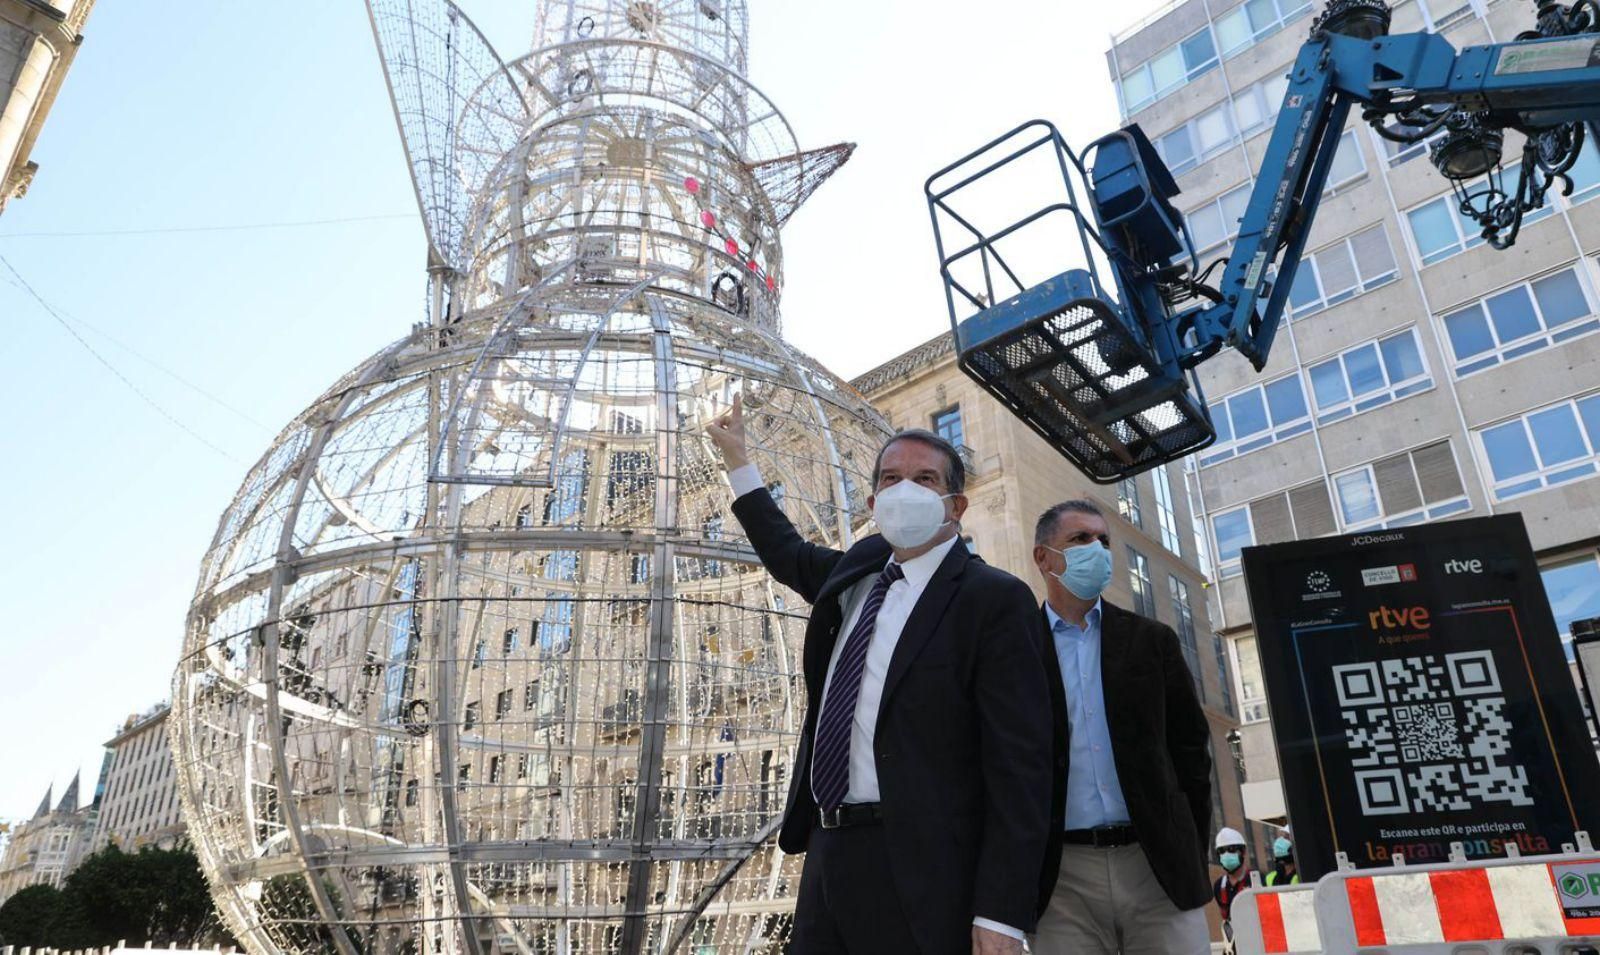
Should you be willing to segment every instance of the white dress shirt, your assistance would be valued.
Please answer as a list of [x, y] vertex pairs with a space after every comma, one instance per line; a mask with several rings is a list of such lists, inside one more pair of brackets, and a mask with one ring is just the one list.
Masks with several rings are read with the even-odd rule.
[[[872, 803], [881, 800], [874, 753], [875, 726], [881, 706], [882, 694], [891, 659], [906, 622], [931, 577], [959, 537], [953, 537], [924, 553], [900, 565], [904, 576], [889, 587], [878, 614], [864, 664], [851, 730], [847, 803]], [[839, 631], [828, 668], [822, 696], [825, 707], [834, 672], [849, 635], [857, 624], [862, 607], [879, 574], [870, 572], [839, 595], [844, 622]]]
[[[880, 608], [864, 665], [851, 731], [847, 803], [879, 802], [880, 794], [873, 746], [885, 679], [894, 651], [906, 623], [927, 584], [952, 547], [961, 540], [954, 535], [923, 554], [901, 564], [904, 577], [890, 585]], [[828, 667], [821, 698], [825, 701], [837, 661], [859, 617], [860, 610], [878, 574], [871, 572], [841, 593], [838, 598], [843, 619]], [[750, 463], [728, 472], [728, 479], [736, 498], [764, 486], [756, 466]], [[974, 925], [1018, 939], [1025, 937], [1022, 931], [988, 919], [974, 918]]]

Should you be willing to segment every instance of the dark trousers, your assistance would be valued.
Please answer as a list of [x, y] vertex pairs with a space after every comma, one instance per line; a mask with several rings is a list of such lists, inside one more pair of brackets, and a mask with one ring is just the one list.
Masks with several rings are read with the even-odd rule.
[[[879, 824], [828, 830], [814, 827], [805, 857], [795, 914], [794, 932], [788, 951], [792, 955], [931, 955], [913, 939], [911, 925], [896, 892], [890, 868], [884, 828]], [[970, 951], [970, 934], [937, 953]]]

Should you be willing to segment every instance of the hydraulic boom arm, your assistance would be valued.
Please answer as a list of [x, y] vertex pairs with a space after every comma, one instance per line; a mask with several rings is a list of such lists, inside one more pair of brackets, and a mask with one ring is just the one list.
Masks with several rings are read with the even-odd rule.
[[[1452, 183], [1461, 211], [1496, 249], [1514, 243], [1524, 213], [1541, 207], [1552, 184], [1572, 189], [1567, 174], [1600, 116], [1600, 10], [1589, 0], [1567, 7], [1541, 2], [1538, 27], [1512, 42], [1455, 49], [1443, 37], [1426, 33], [1386, 36], [1390, 13], [1381, 0], [1332, 0], [1297, 56], [1264, 158], [1219, 284], [1206, 285], [1181, 218], [1170, 201], [1179, 189], [1137, 125], [1103, 138], [1076, 156], [1047, 122], [1028, 123], [934, 174], [925, 185], [962, 368], [1096, 481], [1114, 481], [1200, 449], [1215, 439], [1192, 369], [1229, 345], [1261, 369], [1267, 361], [1347, 117], [1354, 106], [1386, 138], [1409, 143], [1437, 137], [1429, 155], [1433, 164]], [[1052, 151], [1065, 188], [1065, 199], [993, 229], [972, 201], [990, 181]], [[1520, 167], [1513, 177], [1500, 166], [1507, 128], [1524, 136]], [[1063, 272], [1037, 252], [1083, 247], [1085, 256]], [[1077, 230], [1076, 243], [1045, 236], [1040, 226], [1058, 219]], [[947, 254], [946, 233], [975, 240]]]

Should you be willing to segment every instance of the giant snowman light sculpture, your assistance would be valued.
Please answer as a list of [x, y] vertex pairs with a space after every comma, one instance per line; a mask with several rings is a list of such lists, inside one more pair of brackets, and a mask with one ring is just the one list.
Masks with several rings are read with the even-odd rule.
[[449, 0], [369, 0], [370, 15], [428, 233], [431, 315], [334, 385], [281, 433], [238, 490], [204, 559], [173, 690], [174, 745], [189, 831], [229, 926], [253, 952], [418, 953], [777, 952], [787, 934], [799, 872], [773, 845], [803, 711], [799, 650], [805, 607], [765, 575], [728, 513], [730, 495], [702, 427], [740, 391], [761, 472], [805, 536], [844, 548], [859, 530], [872, 457], [886, 426], [857, 393], [780, 338], [781, 224], [851, 152], [847, 145], [802, 152], [782, 115], [746, 78], [746, 15], [743, 0], [540, 0], [533, 53], [506, 65]]

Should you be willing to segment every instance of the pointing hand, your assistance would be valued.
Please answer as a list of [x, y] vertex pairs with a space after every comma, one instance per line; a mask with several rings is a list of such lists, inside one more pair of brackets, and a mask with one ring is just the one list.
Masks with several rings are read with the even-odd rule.
[[735, 393], [731, 410], [712, 420], [705, 428], [706, 433], [722, 455], [725, 467], [730, 471], [749, 463], [742, 409], [742, 393]]

